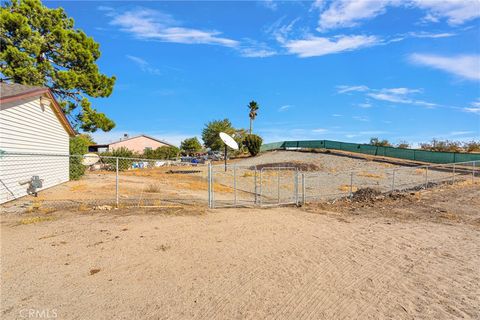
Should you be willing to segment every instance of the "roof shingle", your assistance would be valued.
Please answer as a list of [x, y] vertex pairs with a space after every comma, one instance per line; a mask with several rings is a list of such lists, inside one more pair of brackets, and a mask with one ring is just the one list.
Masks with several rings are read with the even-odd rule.
[[38, 91], [39, 93], [43, 92], [47, 90], [47, 88], [38, 86], [33, 86], [25, 85], [14, 83], [8, 83], [0, 82], [0, 97], [1, 99], [5, 99], [10, 97], [22, 95], [35, 92]]

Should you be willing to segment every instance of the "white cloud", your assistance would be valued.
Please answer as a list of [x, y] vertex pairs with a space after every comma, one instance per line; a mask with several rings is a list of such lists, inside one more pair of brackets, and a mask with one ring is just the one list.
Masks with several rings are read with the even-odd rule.
[[333, 114], [330, 116], [337, 117], [341, 117], [344, 115], [338, 114]]
[[370, 90], [369, 89], [368, 87], [364, 85], [354, 86], [342, 85], [336, 86], [338, 94], [339, 93], [358, 92], [362, 92]]
[[353, 116], [352, 118], [355, 120], [363, 122], [368, 122], [369, 120], [370, 119], [366, 116]]
[[407, 35], [414, 38], [445, 38], [454, 36], [458, 35], [456, 33], [446, 32], [442, 33], [438, 33], [420, 32], [411, 32], [407, 34]]
[[190, 44], [206, 44], [219, 45], [229, 47], [235, 47], [239, 45], [238, 41], [226, 38], [220, 37], [221, 32], [215, 31], [208, 31], [190, 28], [181, 27], [178, 22], [174, 20], [172, 16], [156, 10], [146, 9], [136, 9], [134, 10], [111, 14], [112, 18], [111, 25], [118, 26], [123, 31], [131, 34], [140, 39], [149, 40], [155, 40], [167, 42]]
[[317, 129], [313, 129], [312, 132], [317, 133], [324, 133], [328, 132], [328, 129], [322, 128], [315, 128]]
[[260, 58], [269, 57], [277, 54], [277, 52], [269, 47], [268, 45], [263, 42], [260, 42], [255, 40], [249, 39], [245, 39], [244, 44], [238, 47], [237, 49], [243, 57]]
[[403, 7], [409, 9], [419, 9], [426, 12], [422, 22], [435, 23], [445, 18], [450, 25], [459, 25], [476, 18], [480, 17], [480, 2], [476, 0], [372, 0], [361, 0], [357, 1], [347, 0], [337, 0], [332, 2], [320, 15], [318, 25], [318, 31], [325, 31], [330, 29], [350, 27], [356, 26], [365, 20], [371, 19], [385, 13], [388, 7]]
[[291, 105], [285, 105], [281, 106], [278, 110], [279, 112], [283, 112], [288, 110], [294, 106]]
[[410, 61], [413, 63], [423, 65], [447, 72], [466, 79], [473, 80], [480, 80], [480, 55], [466, 55], [448, 56], [444, 56], [429, 54], [420, 54], [416, 53], [409, 56]]
[[132, 61], [137, 65], [138, 65], [143, 72], [146, 72], [155, 75], [161, 75], [161, 71], [159, 69], [151, 67], [149, 63], [145, 60], [139, 57], [134, 56], [130, 55], [126, 55], [127, 58]]
[[428, 102], [421, 100], [412, 99], [408, 97], [408, 93], [402, 93], [388, 92], [392, 89], [383, 89], [379, 92], [371, 92], [366, 95], [377, 100], [385, 101], [394, 103], [398, 103], [416, 105], [427, 107], [434, 107], [438, 104]]
[[466, 113], [467, 112], [472, 113], [480, 115], [480, 107], [467, 107], [463, 109]]
[[384, 92], [385, 92], [397, 95], [405, 95], [415, 93], [419, 93], [423, 91], [419, 89], [413, 89], [402, 87], [398, 88], [390, 88], [380, 89]]
[[294, 27], [295, 25], [300, 19], [299, 17], [294, 19], [287, 24], [283, 24], [285, 17], [281, 17], [264, 30], [265, 33], [270, 35], [274, 38], [280, 43], [283, 43], [287, 41], [287, 39], [291, 37], [291, 33], [294, 31]]
[[354, 50], [373, 46], [379, 44], [379, 39], [374, 36], [354, 35], [350, 36], [342, 35], [330, 38], [310, 36], [304, 39], [285, 41], [283, 44], [289, 53], [298, 55], [300, 57], [307, 57], [320, 56]]
[[[368, 98], [372, 98], [376, 100], [385, 101], [394, 103], [398, 103], [416, 105], [427, 107], [429, 108], [438, 106], [437, 104], [421, 100], [411, 98], [411, 95], [420, 93], [423, 91], [420, 89], [414, 89], [402, 87], [394, 88], [373, 89], [363, 85], [351, 86], [341, 85], [336, 87], [338, 93], [363, 92]], [[357, 106], [364, 108], [368, 108], [372, 106], [370, 103], [362, 103]]]
[[269, 9], [273, 11], [276, 11], [278, 7], [276, 1], [272, 0], [263, 0], [259, 2], [264, 6], [264, 7]]
[[452, 131], [454, 132], [450, 132], [449, 135], [454, 136], [461, 136], [468, 135], [476, 132], [472, 131]]
[[277, 54], [277, 52], [273, 50], [262, 49], [250, 48], [245, 48], [240, 51], [242, 56], [244, 57], [257, 58], [261, 58], [273, 56]]
[[463, 111], [480, 115], [480, 98], [475, 101], [471, 103], [471, 107], [466, 107], [462, 109]]
[[477, 0], [411, 0], [412, 5], [427, 11], [426, 19], [435, 22], [442, 18], [446, 18], [448, 23], [452, 25], [459, 25], [476, 18], [480, 17], [480, 2]]
[[363, 0], [359, 1], [343, 0], [335, 1], [324, 11], [320, 14], [318, 31], [325, 31], [325, 30], [343, 27], [351, 27], [357, 25], [360, 20], [369, 19], [384, 13], [386, 7], [390, 1], [382, 0]]
[[372, 106], [372, 104], [368, 103], [362, 103], [358, 104], [359, 107], [364, 108], [371, 108]]

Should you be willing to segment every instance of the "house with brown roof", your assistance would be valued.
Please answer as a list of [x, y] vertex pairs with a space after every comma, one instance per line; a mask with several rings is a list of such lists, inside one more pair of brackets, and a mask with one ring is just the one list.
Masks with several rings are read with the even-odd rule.
[[[69, 138], [75, 136], [75, 132], [53, 95], [48, 88], [0, 82], [0, 203], [15, 199], [27, 194], [28, 185], [23, 183], [37, 176], [43, 180], [43, 189], [65, 182], [69, 180]], [[50, 155], [64, 155], [54, 157]]]
[[126, 133], [123, 138], [117, 141], [106, 144], [97, 144], [89, 146], [89, 152], [103, 152], [112, 151], [123, 147], [135, 152], [139, 153], [143, 153], [148, 150], [154, 150], [160, 147], [167, 146], [174, 146], [169, 143], [159, 139], [146, 135], [142, 134], [137, 136], [129, 137]]

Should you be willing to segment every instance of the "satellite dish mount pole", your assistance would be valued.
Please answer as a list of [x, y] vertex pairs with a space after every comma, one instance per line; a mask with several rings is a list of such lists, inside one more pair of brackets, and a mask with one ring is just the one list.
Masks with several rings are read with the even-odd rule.
[[227, 144], [225, 144], [224, 147], [224, 159], [225, 173], [227, 170]]
[[229, 147], [235, 150], [238, 150], [239, 148], [237, 142], [229, 135], [223, 132], [220, 132], [219, 135], [220, 139], [224, 142], [224, 156], [225, 170], [226, 173], [227, 169], [227, 151], [228, 151], [227, 147]]

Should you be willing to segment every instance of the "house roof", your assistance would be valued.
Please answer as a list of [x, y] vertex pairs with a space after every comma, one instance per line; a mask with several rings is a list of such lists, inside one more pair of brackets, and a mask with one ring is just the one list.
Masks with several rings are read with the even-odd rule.
[[13, 102], [24, 99], [32, 97], [39, 97], [44, 96], [48, 98], [52, 103], [52, 107], [57, 117], [64, 127], [70, 136], [75, 136], [76, 132], [75, 131], [66, 117], [63, 111], [54, 97], [49, 88], [44, 87], [24, 85], [15, 83], [10, 83], [0, 82], [0, 104]]
[[107, 146], [125, 141], [141, 137], [144, 137], [161, 143], [166, 145], [174, 147], [174, 145], [167, 142], [163, 140], [158, 139], [144, 134], [140, 134], [142, 135], [139, 135], [122, 139], [106, 144], [100, 144], [90, 145], [93, 146]]
[[15, 83], [10, 83], [0, 82], [0, 97], [4, 103], [4, 100], [15, 100], [15, 98], [22, 97], [43, 93], [48, 90], [48, 88], [36, 86], [23, 85]]

